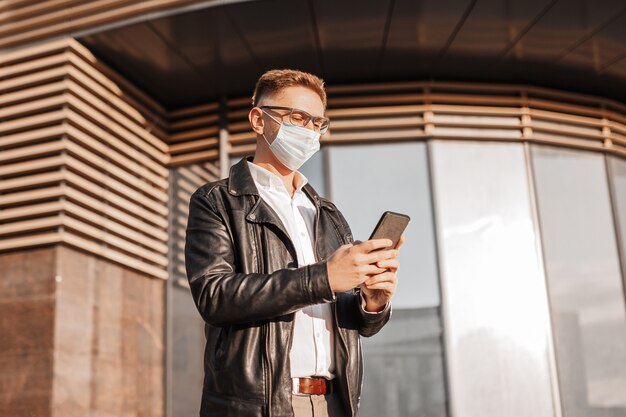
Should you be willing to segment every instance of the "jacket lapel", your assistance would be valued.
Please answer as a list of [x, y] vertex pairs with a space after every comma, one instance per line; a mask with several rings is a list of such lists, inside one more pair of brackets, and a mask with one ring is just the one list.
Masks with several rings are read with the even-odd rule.
[[297, 259], [295, 248], [283, 223], [276, 212], [261, 198], [253, 179], [246, 161], [252, 162], [253, 156], [249, 155], [243, 158], [236, 164], [231, 167], [229, 179], [229, 193], [233, 195], [255, 195], [255, 203], [246, 214], [246, 220], [252, 223], [265, 224], [270, 226], [278, 230], [282, 234], [290, 252]]
[[[296, 250], [284, 225], [277, 213], [260, 196], [253, 179], [246, 161], [252, 162], [254, 156], [248, 155], [243, 158], [236, 164], [231, 167], [230, 171], [228, 187], [230, 195], [255, 195], [255, 203], [246, 214], [246, 220], [252, 223], [265, 224], [278, 230], [283, 236], [289, 250], [295, 259], [297, 259]], [[308, 182], [302, 189], [314, 204], [316, 208], [314, 227], [314, 240], [315, 244], [314, 251], [317, 259], [322, 251], [324, 254], [327, 250], [320, 251], [318, 239], [319, 235], [319, 226], [321, 213], [321, 209], [335, 211], [334, 207], [329, 201], [321, 197]]]
[[246, 216], [246, 220], [247, 220], [253, 223], [262, 223], [272, 225], [278, 229], [289, 239], [289, 235], [283, 223], [275, 211], [259, 196], [256, 202], [249, 211]]

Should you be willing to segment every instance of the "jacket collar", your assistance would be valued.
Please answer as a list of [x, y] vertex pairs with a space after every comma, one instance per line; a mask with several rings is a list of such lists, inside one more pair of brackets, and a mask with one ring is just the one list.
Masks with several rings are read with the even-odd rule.
[[[253, 223], [259, 223], [270, 224], [280, 230], [286, 240], [288, 249], [294, 258], [297, 259], [297, 252], [283, 223], [275, 212], [260, 196], [247, 163], [252, 161], [253, 156], [247, 155], [236, 164], [232, 166], [229, 173], [228, 186], [228, 192], [232, 195], [240, 196], [245, 195], [257, 195], [256, 201], [245, 216], [246, 220]], [[335, 210], [334, 206], [327, 200], [319, 196], [310, 184], [308, 183], [301, 188], [313, 202], [317, 209], [316, 220], [319, 216], [321, 209], [324, 208], [331, 211]], [[317, 254], [317, 248], [314, 248], [315, 253]]]
[[[281, 176], [265, 168], [248, 161], [246, 161], [251, 174], [258, 189], [263, 188], [281, 192], [288, 194]], [[303, 187], [308, 181], [305, 175], [299, 171], [296, 170], [293, 181], [299, 185], [295, 188], [295, 193], [300, 193]]]
[[[228, 183], [228, 190], [231, 195], [254, 195], [259, 196], [258, 190], [255, 184], [246, 161], [252, 162], [253, 158], [253, 155], [246, 155], [237, 163], [230, 168]], [[331, 211], [335, 210], [333, 204], [328, 200], [320, 196], [308, 182], [302, 187], [302, 189], [314, 203], [318, 207], [323, 207]]]
[[254, 156], [250, 155], [245, 156], [237, 163], [230, 168], [228, 182], [228, 190], [231, 195], [259, 195], [258, 189], [256, 187], [246, 161], [252, 162]]

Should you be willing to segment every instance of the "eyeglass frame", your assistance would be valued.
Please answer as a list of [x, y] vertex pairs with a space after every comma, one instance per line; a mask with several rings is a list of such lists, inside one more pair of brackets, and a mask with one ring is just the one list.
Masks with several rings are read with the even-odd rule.
[[310, 123], [308, 122], [313, 122], [314, 131], [316, 126], [314, 121], [320, 120], [324, 121], [325, 120], [328, 122], [325, 128], [320, 127], [319, 132], [321, 136], [327, 132], [330, 125], [330, 119], [326, 117], [320, 117], [314, 116], [307, 112], [303, 110], [297, 108], [281, 106], [276, 106], [265, 105], [257, 107], [260, 109], [268, 109], [289, 110], [289, 113], [280, 116], [283, 118], [286, 116], [289, 116], [289, 123], [293, 125], [299, 126], [301, 125], [292, 122], [292, 117], [293, 111], [297, 111], [306, 114], [306, 122], [300, 126], [304, 127]]

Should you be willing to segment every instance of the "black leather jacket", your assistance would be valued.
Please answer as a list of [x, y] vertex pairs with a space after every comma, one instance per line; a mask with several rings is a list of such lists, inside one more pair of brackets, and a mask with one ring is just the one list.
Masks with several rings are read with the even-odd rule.
[[205, 322], [206, 345], [204, 359], [205, 376], [200, 416], [273, 417], [292, 416], [289, 353], [293, 335], [294, 312], [308, 305], [333, 302], [334, 321], [336, 377], [340, 387], [339, 392], [348, 416], [356, 415], [360, 399], [363, 369], [360, 335], [370, 336], [378, 332], [390, 317], [390, 308], [378, 315], [368, 315], [363, 312], [357, 290], [336, 294], [335, 302], [328, 281], [326, 259], [341, 245], [353, 242], [351, 231], [344, 217], [332, 202], [317, 195], [309, 183], [302, 188], [316, 206], [314, 249], [317, 262], [298, 268], [296, 251], [279, 217], [259, 195], [246, 162], [253, 159], [248, 156], [232, 167], [228, 178], [205, 184], [194, 192], [190, 200], [185, 252], [187, 274], [194, 301]]

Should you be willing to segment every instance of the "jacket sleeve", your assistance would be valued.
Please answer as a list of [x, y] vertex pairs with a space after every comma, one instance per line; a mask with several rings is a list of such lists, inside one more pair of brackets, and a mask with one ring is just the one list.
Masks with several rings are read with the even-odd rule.
[[334, 299], [328, 280], [327, 265], [325, 260], [298, 268], [288, 268], [277, 270], [270, 274], [252, 273], [247, 274], [236, 271], [234, 246], [224, 221], [210, 201], [203, 193], [195, 192], [190, 200], [185, 246], [185, 261], [187, 276], [195, 304], [204, 320], [213, 326], [222, 326], [246, 323], [273, 318], [294, 312], [308, 305], [330, 302]]
[[[374, 335], [379, 332], [382, 328], [390, 319], [392, 310], [390, 301], [380, 313], [371, 313], [364, 310], [363, 305], [361, 291], [357, 289], [351, 292], [353, 299], [351, 303], [352, 314], [356, 314], [357, 318], [359, 334], [365, 337], [369, 337]], [[349, 236], [349, 242], [353, 243], [353, 237], [349, 224], [343, 215], [335, 205], [336, 212], [337, 212], [346, 236]]]
[[375, 313], [367, 312], [363, 307], [363, 300], [360, 291], [358, 291], [358, 302], [361, 326], [359, 328], [359, 332], [362, 336], [367, 337], [373, 336], [380, 331], [390, 318], [392, 313], [391, 302], [388, 303], [382, 311]]

